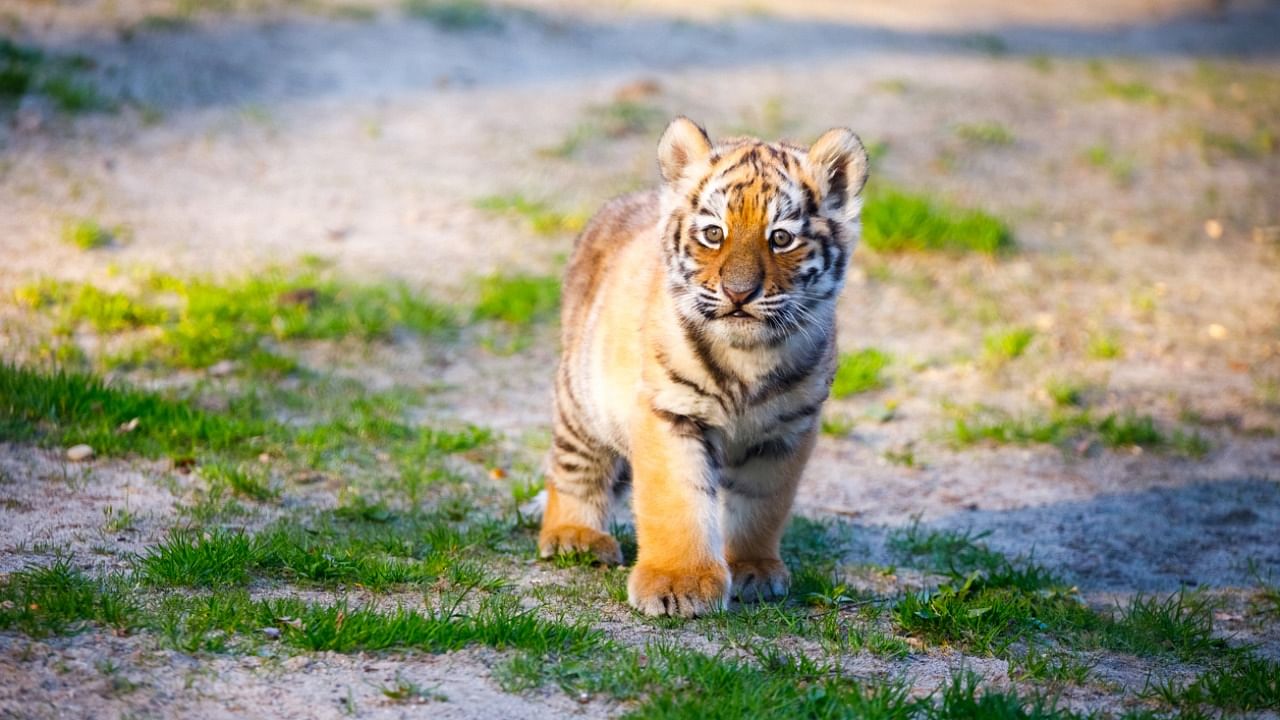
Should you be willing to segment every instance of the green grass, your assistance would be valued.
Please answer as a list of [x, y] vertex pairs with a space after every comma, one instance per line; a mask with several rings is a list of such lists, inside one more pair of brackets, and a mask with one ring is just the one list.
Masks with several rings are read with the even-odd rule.
[[420, 298], [403, 285], [363, 285], [343, 282], [309, 271], [288, 274], [274, 270], [222, 283], [203, 278], [184, 279], [160, 274], [149, 276], [135, 292], [108, 292], [89, 284], [45, 280], [18, 290], [18, 299], [33, 309], [53, 313], [57, 332], [68, 335], [84, 325], [103, 335], [136, 331], [126, 351], [105, 359], [108, 366], [155, 364], [171, 368], [205, 368], [221, 361], [234, 361], [250, 371], [274, 373], [293, 370], [295, 363], [270, 345], [271, 341], [356, 339], [369, 341], [389, 339], [398, 327], [429, 336], [449, 330], [456, 324], [451, 311]]
[[272, 635], [285, 645], [302, 651], [352, 653], [410, 649], [434, 653], [454, 651], [474, 645], [534, 653], [579, 652], [600, 642], [599, 632], [576, 622], [542, 618], [534, 609], [521, 608], [513, 596], [487, 596], [469, 599], [469, 593], [445, 604], [428, 602], [424, 611], [402, 608], [384, 611], [368, 607], [352, 607], [346, 602], [308, 603], [292, 598], [253, 601], [243, 589], [189, 597], [170, 594], [146, 621], [173, 647], [189, 652], [230, 652], [247, 650], [264, 642], [264, 629], [273, 629]]
[[1016, 680], [1045, 682], [1055, 685], [1084, 685], [1090, 680], [1096, 661], [1083, 660], [1070, 652], [1062, 650], [1046, 650], [1031, 644], [1024, 653], [1010, 660], [1010, 676]]
[[870, 192], [862, 214], [864, 243], [871, 249], [880, 252], [910, 252], [937, 251], [957, 253], [972, 252], [994, 255], [1011, 250], [1014, 246], [1011, 230], [1003, 221], [982, 211], [957, 208], [925, 196], [892, 189]]
[[975, 570], [993, 571], [1006, 563], [1003, 555], [990, 550], [981, 542], [990, 533], [975, 533], [970, 530], [931, 530], [924, 528], [916, 517], [910, 525], [892, 532], [888, 539], [888, 547], [899, 556], [916, 563], [923, 562], [922, 568], [961, 577]]
[[505, 547], [511, 527], [503, 520], [472, 517], [461, 523], [439, 513], [394, 513], [378, 505], [361, 505], [319, 515], [304, 523], [293, 520], [281, 520], [256, 533], [216, 529], [209, 531], [176, 530], [137, 560], [138, 573], [148, 584], [159, 587], [218, 587], [247, 585], [254, 577], [309, 583], [327, 587], [356, 586], [379, 592], [398, 585], [433, 583], [443, 579], [456, 586], [498, 588], [503, 582], [486, 570], [479, 561], [487, 552]]
[[861, 350], [840, 355], [831, 390], [832, 397], [843, 398], [856, 394], [883, 388], [885, 383], [882, 373], [892, 360], [890, 355], [875, 348], [866, 348]]
[[1168, 100], [1167, 95], [1143, 80], [1138, 78], [1118, 79], [1107, 66], [1100, 61], [1094, 60], [1088, 64], [1088, 71], [1094, 83], [1092, 94], [1099, 97], [1110, 98], [1132, 103], [1156, 105], [1164, 105]]
[[1187, 661], [1218, 655], [1228, 647], [1224, 640], [1213, 635], [1213, 623], [1214, 603], [1204, 594], [1185, 589], [1164, 597], [1137, 594], [1120, 609], [1112, 624], [1103, 627], [1100, 636], [1094, 639], [1099, 646], [1144, 655], [1168, 654]]
[[275, 420], [282, 404], [263, 401], [256, 393], [231, 399], [227, 412], [204, 411], [188, 402], [105, 382], [94, 375], [58, 370], [48, 372], [0, 364], [0, 439], [64, 446], [88, 443], [99, 456], [134, 454], [150, 457], [167, 457], [179, 462], [200, 462], [209, 487], [207, 495], [194, 510], [197, 520], [208, 521], [224, 514], [244, 514], [232, 495], [261, 502], [273, 501], [278, 493], [262, 468], [244, 462], [264, 453], [284, 459], [287, 465], [314, 470], [361, 467], [398, 478], [413, 505], [426, 484], [448, 479], [441, 460], [446, 456], [482, 453], [494, 439], [491, 431], [474, 425], [455, 428], [419, 428], [403, 421], [405, 398], [376, 393], [332, 393], [333, 406], [308, 407], [309, 400], [294, 412], [316, 412], [311, 425], [284, 425]]
[[1245, 135], [1215, 131], [1205, 128], [1197, 128], [1191, 133], [1205, 160], [1212, 160], [1222, 156], [1245, 160], [1255, 160], [1267, 157], [1276, 152], [1278, 144], [1274, 131], [1266, 127], [1260, 126]]
[[48, 567], [32, 567], [12, 573], [0, 579], [0, 629], [19, 631], [31, 637], [70, 634], [85, 630], [91, 622], [125, 631], [132, 627], [138, 611], [121, 579], [114, 577], [102, 580], [89, 578], [73, 566], [68, 557], [58, 556]]
[[63, 227], [62, 238], [65, 243], [86, 251], [105, 247], [111, 244], [118, 233], [101, 225], [97, 221], [90, 218], [82, 218], [69, 221]]
[[842, 437], [846, 436], [853, 431], [857, 424], [856, 418], [843, 414], [824, 414], [821, 420], [821, 431], [823, 434], [835, 437]]
[[576, 233], [583, 228], [587, 219], [582, 213], [566, 213], [555, 210], [546, 201], [532, 200], [518, 193], [504, 195], [486, 196], [475, 201], [475, 206], [480, 209], [497, 213], [513, 214], [524, 219], [531, 230], [537, 234], [545, 236]]
[[[546, 608], [525, 608], [515, 596], [464, 591], [448, 600], [427, 602], [425, 609], [377, 609], [338, 602], [310, 603], [290, 597], [254, 601], [244, 589], [222, 589], [208, 594], [166, 594], [143, 606], [126, 605], [106, 584], [92, 582], [63, 563], [47, 570], [11, 574], [1, 586], [0, 624], [36, 636], [81, 631], [89, 622], [126, 629], [140, 628], [156, 633], [165, 644], [188, 653], [251, 652], [271, 642], [306, 652], [356, 653], [411, 650], [440, 653], [478, 645], [515, 653], [495, 674], [509, 690], [532, 689], [551, 681], [573, 695], [601, 695], [630, 703], [628, 718], [738, 718], [768, 706], [772, 717], [948, 718], [971, 717], [1066, 717], [1043, 700], [978, 689], [976, 678], [960, 674], [931, 697], [910, 697], [905, 684], [892, 682], [868, 685], [823, 662], [770, 648], [757, 649], [745, 659], [711, 655], [666, 644], [635, 648], [620, 645], [581, 622], [546, 615]], [[223, 563], [203, 570], [211, 584], [234, 563]], [[820, 526], [804, 526], [801, 547], [811, 547]], [[412, 689], [396, 685], [387, 693], [391, 701], [413, 693]]]
[[175, 531], [140, 558], [138, 569], [145, 580], [152, 585], [177, 585], [195, 587], [223, 587], [247, 584], [250, 578], [249, 569], [255, 562], [258, 550], [252, 538], [243, 532], [217, 529], [208, 534], [189, 531]]
[[1012, 145], [1015, 139], [1011, 131], [999, 123], [991, 122], [958, 124], [955, 129], [956, 136], [972, 144], [999, 147]]
[[1260, 586], [1254, 593], [1249, 604], [1249, 611], [1252, 616], [1280, 622], [1280, 586], [1260, 581]]
[[757, 717], [765, 707], [769, 718], [843, 718], [911, 720], [963, 718], [1076, 718], [1044, 698], [1024, 698], [1012, 693], [980, 689], [977, 677], [961, 670], [929, 697], [912, 697], [905, 682], [891, 680], [872, 684], [847, 675], [842, 667], [767, 646], [748, 649], [749, 658], [735, 658], [687, 650], [668, 643], [655, 643], [641, 649], [607, 648], [613, 652], [574, 657], [545, 658], [522, 653], [499, 670], [499, 679], [508, 690], [526, 690], [552, 681], [574, 695], [601, 695], [635, 703], [623, 717], [634, 719], [709, 720]]
[[525, 326], [534, 322], [553, 318], [559, 307], [561, 286], [559, 278], [548, 276], [516, 275], [492, 275], [480, 279], [480, 295], [473, 312], [474, 319], [501, 322], [514, 326]]
[[1071, 441], [1096, 441], [1110, 448], [1138, 448], [1169, 451], [1189, 457], [1201, 457], [1209, 451], [1210, 445], [1207, 439], [1197, 433], [1176, 429], [1171, 432], [1163, 431], [1152, 417], [1131, 412], [1111, 413], [1099, 418], [1088, 410], [1057, 409], [1046, 415], [1017, 416], [989, 407], [976, 406], [971, 408], [951, 408], [952, 422], [945, 435], [953, 445], [961, 447], [987, 442], [998, 444], [1051, 444], [1064, 446]]
[[1086, 149], [1081, 156], [1085, 163], [1090, 166], [1108, 172], [1117, 186], [1126, 187], [1132, 184], [1136, 173], [1136, 167], [1133, 159], [1126, 156], [1116, 156], [1107, 145], [1094, 145]]
[[16, 300], [33, 309], [51, 311], [56, 321], [55, 334], [70, 335], [83, 325], [101, 334], [115, 334], [160, 324], [166, 321], [168, 314], [165, 308], [143, 302], [128, 294], [103, 290], [93, 285], [65, 283], [49, 280], [42, 281], [22, 287], [16, 293]]
[[272, 486], [265, 470], [246, 463], [214, 462], [201, 467], [201, 474], [210, 485], [220, 485], [240, 497], [260, 502], [271, 502], [279, 497], [280, 491]]
[[1086, 404], [1089, 386], [1081, 381], [1069, 379], [1053, 379], [1046, 383], [1045, 392], [1054, 405], [1060, 408], [1082, 407]]
[[490, 6], [479, 0], [403, 0], [402, 6], [406, 14], [412, 17], [430, 22], [443, 30], [458, 31], [501, 28], [502, 24], [500, 17]]
[[1154, 682], [1142, 693], [1145, 697], [1162, 702], [1186, 717], [1204, 716], [1206, 706], [1238, 713], [1280, 710], [1280, 663], [1238, 653], [1232, 653], [1194, 680], [1184, 684], [1173, 681]]
[[983, 359], [990, 364], [1002, 364], [1022, 356], [1035, 338], [1035, 331], [1029, 328], [1012, 328], [1005, 330], [987, 333], [983, 338]]
[[1124, 354], [1123, 347], [1120, 341], [1114, 334], [1103, 332], [1092, 333], [1088, 341], [1087, 353], [1090, 358], [1100, 360], [1110, 360], [1120, 358]]
[[[100, 455], [135, 453], [149, 457], [187, 457], [198, 453], [249, 453], [268, 428], [256, 420], [202, 411], [190, 405], [119, 385], [109, 384], [91, 375], [61, 371], [47, 373], [0, 363], [0, 438], [10, 441], [31, 441], [68, 446], [82, 443], [90, 445]], [[121, 431], [135, 419], [139, 420], [133, 430]]]
[[890, 548], [907, 560], [926, 560], [925, 567], [949, 578], [936, 588], [905, 594], [890, 609], [898, 628], [934, 644], [956, 645], [969, 651], [1007, 657], [1022, 667], [1021, 673], [1080, 683], [1089, 670], [1071, 656], [1045, 654], [1033, 645], [1018, 654], [1013, 652], [1016, 643], [1034, 643], [1045, 634], [1065, 647], [1106, 649], [1144, 655], [1165, 655], [1188, 661], [1218, 657], [1229, 648], [1223, 640], [1213, 635], [1213, 605], [1204, 595], [1186, 590], [1164, 597], [1138, 595], [1112, 613], [1095, 611], [1083, 603], [1074, 589], [1052, 573], [1028, 559], [1010, 560], [979, 542], [985, 536], [968, 531], [927, 531], [916, 523], [890, 536]]
[[625, 138], [630, 136], [651, 135], [661, 129], [668, 116], [662, 108], [643, 101], [619, 99], [604, 105], [593, 106], [587, 109], [586, 118], [573, 127], [559, 143], [540, 150], [539, 154], [546, 157], [569, 158], [577, 154], [584, 148], [600, 140]]
[[74, 113], [105, 109], [110, 105], [98, 92], [93, 84], [81, 76], [90, 65], [83, 57], [48, 54], [37, 48], [18, 44], [0, 36], [0, 105], [16, 105], [24, 96], [33, 95], [46, 97], [60, 111]]

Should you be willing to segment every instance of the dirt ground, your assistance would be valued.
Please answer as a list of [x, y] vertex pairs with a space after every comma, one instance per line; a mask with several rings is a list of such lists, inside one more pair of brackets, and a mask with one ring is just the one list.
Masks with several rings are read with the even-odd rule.
[[[688, 114], [719, 135], [746, 131], [810, 139], [828, 126], [847, 125], [884, 151], [873, 161], [874, 180], [929, 193], [1009, 219], [1020, 250], [1009, 258], [858, 255], [841, 307], [840, 340], [844, 350], [875, 346], [894, 356], [887, 389], [832, 402], [827, 412], [859, 419], [846, 436], [823, 435], [797, 501], [803, 515], [843, 517], [856, 532], [850, 563], [889, 563], [884, 536], [918, 516], [927, 526], [985, 531], [993, 549], [1034, 557], [1066, 575], [1092, 601], [1201, 586], [1225, 599], [1218, 629], [1280, 659], [1280, 629], [1247, 622], [1239, 611], [1261, 579], [1280, 577], [1280, 152], [1221, 151], [1204, 137], [1279, 129], [1280, 4], [1159, 0], [1065, 3], [805, 0], [786, 4], [550, 1], [506, 4], [501, 27], [454, 30], [404, 16], [397, 4], [363, 3], [372, 14], [340, 13], [336, 4], [263, 3], [195, 14], [177, 28], [145, 21], [178, 5], [161, 0], [0, 0], [0, 27], [21, 41], [90, 58], [100, 92], [123, 100], [116, 112], [64, 116], [38, 100], [23, 102], [0, 130], [0, 298], [40, 277], [110, 283], [113, 267], [236, 276], [318, 255], [348, 277], [404, 281], [434, 297], [464, 293], [475, 277], [497, 271], [557, 272], [573, 236], [534, 234], [520, 220], [476, 208], [480, 197], [518, 193], [585, 214], [611, 195], [654, 182], [656, 127], [589, 138], [567, 158], [547, 153], [615, 98], [638, 96], [665, 115]], [[99, 632], [39, 641], [0, 632], [0, 715], [8, 717], [334, 717], [498, 717], [614, 716], [625, 708], [601, 701], [579, 703], [555, 689], [506, 694], [489, 678], [493, 651], [401, 656], [196, 657]], [[115, 459], [69, 466], [59, 450], [0, 443], [0, 537], [0, 573], [42, 560], [41, 546], [69, 546], [85, 568], [121, 566], [174, 523], [178, 496], [156, 463]], [[435, 387], [423, 419], [479, 422], [510, 438], [547, 431], [554, 334], [547, 331], [516, 355], [405, 340], [355, 358], [316, 351], [308, 360], [377, 388]], [[1211, 442], [1205, 456], [1035, 445], [954, 447], [940, 437], [951, 404], [1038, 408], [1047, 380], [1085, 378], [1101, 410], [1139, 409], [1164, 424], [1191, 427]], [[68, 215], [128, 226], [128, 242], [89, 254], [56, 239]], [[1036, 328], [1036, 341], [1016, 363], [992, 369], [980, 360], [984, 332], [1009, 325]], [[896, 661], [858, 659], [930, 689], [959, 658], [939, 650]], [[448, 701], [408, 708], [379, 701], [378, 685], [399, 672], [439, 689]], [[29, 358], [31, 337], [25, 315], [6, 299], [0, 314], [0, 358]], [[1141, 687], [1149, 664], [1107, 656], [1097, 671], [1110, 683]], [[144, 519], [127, 537], [102, 535], [103, 508], [128, 503]], [[95, 662], [113, 656], [139, 691], [107, 693]], [[965, 141], [956, 127], [997, 122], [1013, 139], [993, 146]], [[1155, 88], [1155, 101], [1107, 91], [1103, 75]], [[1085, 350], [1095, 334], [1120, 337], [1124, 353], [1102, 360]], [[1084, 687], [1067, 698], [1073, 708], [1110, 709], [1107, 694]], [[969, 666], [994, 683], [1008, 679], [1004, 661], [969, 657]], [[192, 379], [138, 376], [131, 380], [156, 387]], [[530, 577], [554, 582], [554, 571], [530, 565]], [[1102, 145], [1110, 159], [1085, 160]]]

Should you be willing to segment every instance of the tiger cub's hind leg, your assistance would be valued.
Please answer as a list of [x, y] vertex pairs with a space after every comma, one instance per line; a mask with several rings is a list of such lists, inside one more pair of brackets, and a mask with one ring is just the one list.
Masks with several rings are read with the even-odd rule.
[[539, 551], [542, 558], [573, 552], [590, 552], [599, 563], [621, 564], [622, 556], [618, 543], [607, 531], [617, 459], [610, 449], [581, 430], [572, 417], [566, 417], [558, 397], [555, 426], [546, 487], [546, 503], [539, 540]]

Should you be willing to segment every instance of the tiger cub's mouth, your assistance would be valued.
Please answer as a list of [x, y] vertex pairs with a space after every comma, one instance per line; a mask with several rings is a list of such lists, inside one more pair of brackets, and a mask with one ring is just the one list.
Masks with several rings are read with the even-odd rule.
[[729, 312], [721, 315], [718, 319], [760, 321], [759, 317], [741, 308], [737, 308]]

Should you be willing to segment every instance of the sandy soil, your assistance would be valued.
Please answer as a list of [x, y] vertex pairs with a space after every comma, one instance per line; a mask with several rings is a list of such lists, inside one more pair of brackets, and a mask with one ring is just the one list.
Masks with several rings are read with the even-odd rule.
[[[201, 14], [177, 30], [148, 27], [143, 18], [173, 10], [163, 1], [7, 2], [0, 9], [22, 40], [90, 57], [102, 92], [122, 100], [119, 112], [66, 118], [37, 102], [23, 103], [0, 131], [0, 295], [41, 276], [110, 282], [110, 267], [234, 275], [316, 254], [352, 277], [403, 280], [441, 298], [466, 291], [472, 277], [497, 270], [555, 271], [572, 238], [535, 236], [518, 221], [474, 208], [479, 196], [517, 192], [587, 213], [608, 196], [652, 182], [655, 129], [589, 141], [571, 158], [545, 157], [600, 106], [652, 79], [657, 92], [643, 99], [666, 114], [687, 113], [721, 134], [746, 129], [806, 139], [838, 123], [888, 147], [875, 177], [989, 209], [1011, 220], [1023, 252], [1008, 260], [860, 256], [842, 306], [841, 345], [883, 347], [896, 357], [888, 390], [831, 403], [830, 413], [860, 417], [888, 402], [897, 406], [891, 423], [863, 419], [846, 438], [823, 437], [800, 494], [801, 511], [851, 520], [853, 563], [885, 562], [884, 536], [916, 515], [931, 525], [989, 531], [992, 546], [1014, 554], [1032, 553], [1099, 599], [1203, 585], [1239, 603], [1258, 576], [1280, 577], [1280, 402], [1269, 389], [1280, 383], [1280, 155], [1213, 157], [1194, 141], [1197, 127], [1249, 133], [1252, 119], [1280, 128], [1280, 98], [1255, 97], [1246, 77], [1280, 78], [1280, 7], [1274, 3], [1118, 2], [1061, 3], [805, 0], [774, 9], [758, 3], [532, 2], [504, 12], [502, 28], [450, 32], [403, 16], [393, 4], [371, 3], [371, 19], [345, 19], [321, 2], [304, 11], [267, 2], [229, 12]], [[490, 657], [479, 651], [445, 656], [192, 659], [133, 639], [92, 634], [42, 643], [0, 633], [0, 716], [328, 717], [343, 714], [347, 697], [360, 717], [595, 717], [620, 711], [597, 701], [581, 705], [557, 692], [504, 695], [489, 678]], [[68, 466], [57, 453], [0, 443], [0, 573], [43, 558], [42, 547], [68, 546], [85, 567], [110, 568], [158, 537], [173, 521], [184, 481], [162, 465], [114, 461]], [[481, 422], [512, 438], [545, 430], [555, 339], [546, 332], [525, 352], [505, 357], [475, 345], [439, 348], [406, 339], [358, 360], [312, 356], [376, 387], [436, 387], [422, 418]], [[1088, 378], [1103, 409], [1139, 408], [1172, 425], [1192, 416], [1214, 447], [1202, 460], [1089, 448], [952, 448], [938, 438], [946, 401], [1036, 408], [1047, 378]], [[1010, 325], [1039, 327], [1037, 342], [1015, 367], [993, 370], [977, 360], [985, 330]], [[79, 214], [129, 226], [129, 242], [87, 254], [56, 240], [64, 220]], [[1139, 78], [1168, 96], [1163, 103], [1130, 102], [1099, 94], [1093, 56], [1118, 77]], [[449, 698], [423, 707], [393, 705], [376, 688], [400, 671]], [[24, 316], [7, 304], [0, 312], [0, 358], [25, 358], [33, 338]], [[931, 688], [958, 659], [930, 652], [879, 672], [905, 673]], [[974, 148], [955, 136], [956, 123], [999, 122], [1016, 138], [1008, 147]], [[1106, 679], [1139, 687], [1151, 666], [1131, 657], [1100, 660]], [[1089, 334], [1101, 329], [1124, 337], [1124, 356], [1102, 363], [1083, 352]], [[1080, 159], [1100, 143], [1133, 165], [1126, 180]], [[128, 506], [141, 519], [127, 534], [104, 533], [104, 508]], [[94, 665], [111, 656], [137, 689], [122, 694]], [[1271, 656], [1280, 655], [1276, 631], [1235, 623]], [[993, 683], [1008, 680], [1002, 661], [970, 660]], [[1196, 80], [1207, 59], [1240, 86]], [[909, 442], [920, 460], [909, 469], [884, 458]], [[1223, 93], [1264, 108], [1252, 114], [1220, 99]], [[1108, 702], [1081, 691], [1071, 703], [1095, 708]]]

